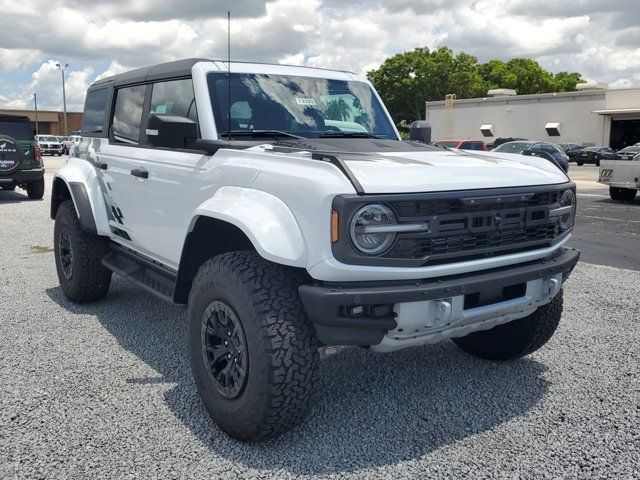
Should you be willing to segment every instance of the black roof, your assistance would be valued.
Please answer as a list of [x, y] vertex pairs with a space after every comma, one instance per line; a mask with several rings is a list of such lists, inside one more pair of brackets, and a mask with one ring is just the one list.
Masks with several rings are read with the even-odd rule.
[[168, 78], [173, 78], [187, 76], [191, 75], [191, 69], [196, 63], [209, 60], [201, 58], [192, 58], [159, 64], [130, 71], [117, 75], [101, 79], [93, 83], [90, 88], [92, 88], [107, 84], [113, 84], [113, 86], [117, 86], [140, 83]]
[[[189, 58], [155, 65], [137, 69], [101, 79], [94, 82], [88, 89], [96, 88], [102, 86], [118, 86], [142, 83], [170, 78], [186, 77], [191, 75], [191, 69], [196, 63], [203, 62], [226, 62], [226, 60], [220, 60], [200, 58]], [[263, 62], [251, 62], [233, 61], [230, 63], [254, 63], [259, 64]], [[314, 68], [320, 70], [328, 70], [323, 68], [309, 67], [304, 68]], [[334, 70], [349, 73], [353, 73], [343, 70]], [[277, 64], [279, 66], [287, 66], [289, 65]]]

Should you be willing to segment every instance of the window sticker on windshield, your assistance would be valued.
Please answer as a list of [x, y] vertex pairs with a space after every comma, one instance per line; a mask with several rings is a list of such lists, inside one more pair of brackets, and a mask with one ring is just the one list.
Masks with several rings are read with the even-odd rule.
[[312, 98], [296, 98], [296, 102], [300, 105], [307, 106], [316, 106], [316, 103], [314, 99]]

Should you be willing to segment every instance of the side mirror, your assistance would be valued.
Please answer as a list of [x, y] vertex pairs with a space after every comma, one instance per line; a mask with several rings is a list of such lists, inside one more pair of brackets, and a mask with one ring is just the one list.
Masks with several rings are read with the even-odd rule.
[[146, 132], [147, 142], [151, 145], [156, 147], [175, 148], [191, 148], [198, 137], [198, 127], [197, 123], [188, 118], [180, 116], [159, 114], [152, 114], [148, 117]]
[[425, 143], [431, 143], [431, 126], [429, 122], [422, 120], [417, 120], [412, 123], [410, 127], [410, 140], [418, 141]]

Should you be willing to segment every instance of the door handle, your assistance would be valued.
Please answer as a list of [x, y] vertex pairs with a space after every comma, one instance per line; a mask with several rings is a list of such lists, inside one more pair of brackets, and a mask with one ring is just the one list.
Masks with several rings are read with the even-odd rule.
[[139, 168], [141, 169], [134, 169], [130, 172], [133, 176], [146, 179], [149, 177], [149, 172], [145, 169]]
[[107, 170], [108, 168], [108, 164], [103, 162], [96, 161], [95, 164], [96, 168], [104, 170]]

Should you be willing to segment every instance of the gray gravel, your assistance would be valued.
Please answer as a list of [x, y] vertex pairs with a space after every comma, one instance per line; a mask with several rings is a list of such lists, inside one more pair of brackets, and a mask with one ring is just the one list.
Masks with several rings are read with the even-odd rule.
[[[0, 478], [192, 478], [343, 477], [382, 478], [640, 478], [640, 310], [638, 302], [640, 272], [580, 264], [566, 288], [564, 319], [557, 333], [544, 349], [523, 360], [501, 364], [478, 361], [462, 353], [450, 342], [382, 356], [351, 349], [322, 363], [320, 404], [302, 426], [276, 440], [249, 446], [229, 439], [207, 417], [197, 397], [186, 360], [184, 331], [186, 309], [161, 303], [143, 291], [115, 277], [109, 297], [97, 304], [79, 307], [66, 302], [58, 288], [52, 253], [35, 253], [33, 246], [51, 247], [53, 223], [48, 218], [48, 201], [30, 203], [22, 193], [0, 192]], [[59, 160], [45, 159], [53, 169]]]

